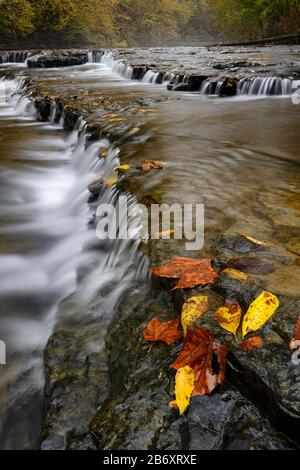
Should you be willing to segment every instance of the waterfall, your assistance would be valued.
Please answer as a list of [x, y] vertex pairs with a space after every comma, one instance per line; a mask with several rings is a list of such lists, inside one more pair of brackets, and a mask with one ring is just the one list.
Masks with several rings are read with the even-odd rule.
[[293, 80], [287, 78], [275, 77], [252, 77], [240, 80], [238, 87], [238, 94], [243, 95], [273, 96], [284, 96], [291, 95], [293, 88]]
[[220, 93], [220, 91], [225, 79], [221, 79], [217, 80], [216, 78], [209, 78], [205, 80], [204, 81], [199, 90], [201, 94], [206, 95], [217, 95], [217, 97]]
[[6, 65], [17, 64], [22, 65], [20, 64], [26, 65], [27, 59], [33, 55], [33, 52], [19, 51], [16, 52], [14, 51], [10, 52], [0, 53], [0, 65]]
[[152, 70], [148, 70], [143, 77], [141, 81], [144, 83], [150, 83], [154, 84], [157, 83], [158, 78], [160, 74], [159, 72], [153, 72]]

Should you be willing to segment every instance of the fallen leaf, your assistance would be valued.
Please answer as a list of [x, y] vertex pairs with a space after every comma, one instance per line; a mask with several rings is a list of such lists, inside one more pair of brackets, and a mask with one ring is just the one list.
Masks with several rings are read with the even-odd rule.
[[110, 118], [109, 121], [110, 123], [114, 123], [123, 122], [125, 121], [125, 119], [120, 117], [112, 117], [114, 118]]
[[260, 329], [269, 319], [275, 312], [279, 306], [279, 301], [277, 297], [271, 293], [267, 292], [263, 292], [250, 306], [243, 320], [242, 331], [243, 337], [250, 332], [254, 332]]
[[293, 337], [290, 343], [290, 350], [293, 352], [300, 348], [300, 316], [296, 323]]
[[146, 172], [152, 169], [164, 169], [165, 167], [165, 162], [153, 160], [146, 160], [138, 165], [137, 168]]
[[[226, 346], [221, 345], [218, 341], [214, 341], [213, 336], [211, 336], [210, 342], [208, 346], [206, 354], [201, 362], [193, 367], [195, 375], [195, 385], [193, 395], [207, 395], [211, 394], [218, 384], [223, 384], [225, 377], [226, 364], [228, 349]], [[218, 369], [216, 372], [213, 367], [213, 358], [215, 357], [217, 364]]]
[[260, 275], [266, 275], [271, 273], [275, 271], [274, 264], [270, 262], [264, 261], [257, 258], [246, 257], [244, 258], [238, 258], [230, 260], [226, 265], [227, 268], [232, 268], [249, 274]]
[[108, 150], [104, 150], [100, 152], [99, 155], [100, 158], [106, 158], [108, 155]]
[[131, 167], [131, 166], [127, 164], [122, 164], [124, 165], [120, 165], [117, 167], [116, 168], [117, 171], [126, 171], [130, 169]]
[[192, 367], [195, 363], [200, 361], [206, 355], [209, 344], [211, 341], [212, 334], [202, 329], [199, 325], [195, 325], [194, 329], [189, 329], [186, 336], [182, 347], [179, 355], [176, 360], [172, 365], [173, 368], [177, 370], [183, 367], [188, 366]]
[[178, 409], [178, 406], [176, 400], [171, 400], [173, 401], [169, 402], [169, 407], [171, 408]]
[[147, 341], [154, 341], [152, 342], [160, 341], [164, 342], [169, 345], [173, 344], [175, 342], [180, 339], [183, 335], [181, 331], [179, 330], [180, 318], [166, 322], [160, 322], [157, 317], [154, 317], [149, 323], [144, 331], [144, 339]]
[[236, 336], [237, 331], [241, 320], [242, 314], [242, 310], [239, 304], [235, 301], [227, 299], [225, 301], [225, 305], [219, 308], [216, 313], [216, 320], [222, 328]]
[[250, 338], [238, 346], [243, 350], [246, 351], [250, 351], [254, 349], [258, 349], [262, 348], [264, 344], [262, 338], [259, 336], [255, 336]]
[[195, 322], [198, 318], [207, 312], [209, 307], [209, 300], [207, 296], [196, 296], [189, 298], [183, 306], [181, 317], [181, 321], [184, 333], [186, 333], [190, 325]]
[[271, 245], [267, 243], [259, 240], [250, 236], [243, 234], [240, 235], [242, 236], [252, 243], [258, 246], [264, 246], [266, 247]]
[[107, 187], [108, 186], [112, 186], [116, 184], [116, 182], [117, 184], [119, 180], [117, 178], [109, 177], [111, 178], [107, 178], [103, 180]]
[[235, 269], [229, 268], [225, 268], [227, 269], [222, 270], [222, 273], [226, 273], [227, 275], [233, 279], [239, 280], [244, 282], [248, 280], [248, 276], [247, 274]]
[[180, 414], [183, 414], [187, 408], [190, 402], [191, 397], [193, 393], [195, 381], [195, 377], [193, 369], [189, 366], [185, 366], [185, 367], [178, 369], [176, 374], [175, 381], [175, 389], [176, 403], [178, 407]]
[[185, 288], [192, 288], [201, 285], [206, 285], [213, 284], [217, 276], [217, 274], [211, 266], [211, 259], [201, 259], [179, 258], [175, 258], [158, 267], [150, 269], [152, 273], [160, 277], [178, 279], [177, 283], [174, 289]]

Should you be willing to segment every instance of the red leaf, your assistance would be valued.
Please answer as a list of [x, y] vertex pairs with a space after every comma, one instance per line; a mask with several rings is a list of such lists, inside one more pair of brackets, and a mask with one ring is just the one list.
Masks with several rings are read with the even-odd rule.
[[146, 160], [138, 165], [137, 168], [146, 172], [147, 172], [152, 169], [164, 169], [165, 167], [165, 162], [153, 160]]
[[159, 321], [157, 317], [154, 317], [150, 322], [144, 331], [144, 339], [147, 341], [160, 341], [164, 342], [169, 345], [173, 344], [173, 343], [182, 338], [183, 334], [179, 329], [180, 322], [180, 318], [163, 323]]
[[[227, 347], [223, 346], [218, 342], [214, 340], [214, 336], [211, 332], [203, 330], [198, 324], [193, 329], [189, 329], [184, 342], [183, 346], [177, 359], [173, 364], [172, 367], [178, 370], [182, 367], [189, 366], [193, 368], [195, 375], [195, 386], [193, 394], [196, 395], [201, 395], [210, 394], [218, 384], [220, 384], [224, 381], [225, 375], [226, 359], [228, 350]], [[215, 354], [218, 370], [214, 370], [213, 365], [213, 358]]]
[[211, 265], [211, 259], [199, 259], [179, 258], [175, 258], [158, 267], [150, 269], [152, 273], [160, 277], [178, 279], [177, 283], [174, 289], [183, 288], [192, 288], [201, 285], [213, 284], [217, 275]]
[[293, 352], [300, 348], [300, 343], [297, 342], [300, 342], [300, 316], [296, 323], [293, 337], [290, 343], [290, 350]]
[[241, 344], [240, 343], [240, 348], [245, 351], [250, 351], [256, 348], [258, 349], [262, 348], [264, 344], [262, 338], [259, 336], [253, 336]]

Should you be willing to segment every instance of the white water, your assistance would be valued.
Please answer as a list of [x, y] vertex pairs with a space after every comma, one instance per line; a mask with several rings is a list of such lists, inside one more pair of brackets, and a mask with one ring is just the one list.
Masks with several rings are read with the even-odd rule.
[[[1, 304], [0, 325], [1, 339], [6, 341], [8, 351], [7, 366], [1, 370], [0, 387], [6, 389], [9, 397], [9, 407], [6, 402], [6, 412], [19, 406], [23, 396], [30, 396], [43, 389], [43, 351], [54, 326], [57, 308], [60, 301], [76, 290], [78, 304], [84, 305], [94, 299], [101, 289], [101, 301], [106, 313], [112, 312], [122, 293], [135, 278], [144, 279], [147, 275], [148, 269], [147, 260], [138, 250], [139, 241], [126, 240], [98, 241], [95, 227], [88, 225], [99, 203], [117, 203], [119, 195], [115, 188], [105, 188], [99, 201], [91, 206], [87, 203], [89, 196], [87, 186], [96, 178], [109, 176], [119, 163], [118, 148], [111, 146], [108, 140], [102, 139], [89, 145], [84, 123], [80, 120], [72, 133], [65, 133], [60, 125], [50, 123], [38, 123], [35, 118], [33, 107], [27, 98], [14, 94], [22, 84], [21, 80], [5, 81], [5, 86], [0, 86], [0, 131], [13, 137], [10, 143], [14, 150], [9, 153], [10, 161], [0, 161], [0, 215], [2, 223], [0, 229], [0, 300]], [[107, 158], [98, 158], [99, 153], [105, 148], [109, 149]], [[83, 269], [86, 273], [78, 285], [78, 272]], [[129, 202], [133, 208], [136, 202], [132, 197]], [[8, 248], [2, 250], [2, 245], [6, 246], [8, 240]]]

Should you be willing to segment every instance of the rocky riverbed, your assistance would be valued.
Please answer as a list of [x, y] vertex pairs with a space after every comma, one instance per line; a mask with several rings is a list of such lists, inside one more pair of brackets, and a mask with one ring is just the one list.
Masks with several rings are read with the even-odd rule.
[[[142, 204], [204, 201], [206, 206], [206, 231], [204, 249], [193, 252], [185, 251], [185, 241], [150, 240], [140, 246], [140, 253], [154, 266], [178, 256], [212, 259], [219, 278], [212, 287], [169, 291], [173, 283], [147, 278], [134, 283], [118, 298], [112, 312], [102, 301], [104, 293], [99, 291], [91, 301], [80, 304], [75, 292], [60, 305], [53, 331], [45, 352], [46, 385], [41, 445], [43, 449], [294, 449], [300, 446], [300, 367], [292, 363], [289, 345], [299, 313], [300, 301], [299, 242], [300, 230], [298, 159], [300, 145], [296, 124], [287, 124], [287, 140], [278, 141], [276, 166], [271, 165], [267, 145], [283, 124], [274, 122], [270, 137], [267, 129], [260, 135], [251, 118], [259, 112], [268, 117], [274, 102], [235, 104], [227, 112], [226, 101], [202, 101], [202, 116], [187, 133], [183, 122], [192, 123], [200, 103], [173, 91], [199, 91], [202, 81], [212, 78], [217, 82], [223, 77], [223, 95], [229, 95], [224, 90], [241, 80], [254, 75], [296, 79], [300, 77], [299, 46], [281, 46], [277, 48], [190, 48], [112, 51], [113, 57], [133, 70], [132, 78], [141, 78], [150, 70], [162, 77], [170, 73], [169, 92], [164, 88], [139, 89], [95, 84], [95, 79], [84, 80], [68, 71], [36, 71], [35, 67], [54, 67], [84, 64], [90, 60], [89, 52], [44, 53], [28, 60], [29, 70], [23, 70], [24, 92], [34, 103], [40, 120], [59, 122], [63, 116], [65, 132], [71, 131], [81, 118], [87, 125], [90, 146], [101, 138], [107, 139], [106, 153], [120, 148], [120, 163], [131, 165], [125, 173], [114, 173], [117, 192], [133, 195]], [[208, 295], [211, 310], [197, 322], [229, 347], [226, 381], [211, 396], [195, 397], [185, 415], [181, 416], [167, 405], [173, 399], [174, 373], [170, 367], [180, 347], [178, 343], [171, 347], [156, 344], [151, 350], [143, 338], [143, 330], [154, 315], [164, 322], [177, 317], [188, 296]], [[245, 311], [262, 290], [273, 292], [280, 299], [280, 308], [259, 333], [263, 340], [263, 348], [245, 352], [233, 336], [218, 326], [214, 319], [216, 309], [228, 298], [236, 299]], [[136, 168], [141, 161], [154, 157], [167, 163], [165, 169], [146, 173]], [[252, 259], [254, 268], [223, 271], [228, 261], [237, 258]], [[294, 113], [293, 123], [299, 119], [298, 107], [279, 100], [276, 105], [282, 113]], [[91, 211], [95, 211], [104, 189], [102, 181], [89, 199]], [[217, 183], [223, 196], [217, 195], [213, 169], [218, 154], [221, 158]], [[273, 173], [277, 183], [284, 177], [283, 186], [274, 188], [269, 179]], [[78, 273], [78, 285], [83, 286], [88, 273]], [[243, 134], [243, 127], [252, 125], [252, 135]], [[238, 106], [246, 106], [249, 121], [243, 115]], [[174, 133], [166, 134], [169, 121]], [[288, 139], [296, 141], [287, 151]], [[238, 143], [233, 139], [236, 132], [240, 132]], [[212, 108], [218, 106], [218, 121]], [[94, 227], [98, 219], [92, 217], [90, 224]], [[264, 244], [258, 245], [254, 238], [264, 240]], [[254, 137], [257, 147], [251, 147]], [[253, 168], [248, 161], [254, 159]]]

